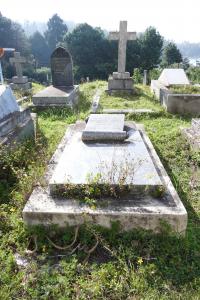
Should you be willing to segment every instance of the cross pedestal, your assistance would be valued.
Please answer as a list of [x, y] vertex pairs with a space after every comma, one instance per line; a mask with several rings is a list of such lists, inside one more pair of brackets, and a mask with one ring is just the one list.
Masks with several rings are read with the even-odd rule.
[[130, 79], [130, 74], [129, 72], [125, 72], [126, 66], [126, 53], [127, 41], [130, 40], [135, 40], [136, 38], [136, 33], [134, 32], [127, 32], [127, 21], [120, 21], [120, 28], [119, 32], [110, 32], [109, 35], [109, 39], [112, 40], [117, 40], [119, 41], [118, 46], [118, 72], [113, 72], [113, 75], [109, 77], [108, 82], [108, 93], [110, 94], [116, 91], [125, 91], [131, 93], [133, 92], [133, 82], [131, 78]]
[[20, 56], [20, 52], [14, 52], [14, 57], [10, 58], [10, 63], [15, 65], [16, 72], [17, 76], [12, 77], [12, 81], [11, 85], [12, 89], [21, 89], [26, 90], [30, 88], [30, 83], [28, 82], [28, 78], [27, 76], [23, 76], [22, 67], [22, 63], [24, 63], [26, 62], [25, 58], [24, 58]]

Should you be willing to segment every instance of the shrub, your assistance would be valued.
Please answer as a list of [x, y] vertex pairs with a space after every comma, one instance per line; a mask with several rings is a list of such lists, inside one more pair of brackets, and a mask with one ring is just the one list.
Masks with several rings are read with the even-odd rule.
[[186, 85], [182, 86], [176, 85], [174, 85], [170, 87], [170, 91], [175, 94], [200, 94], [200, 87], [198, 86]]

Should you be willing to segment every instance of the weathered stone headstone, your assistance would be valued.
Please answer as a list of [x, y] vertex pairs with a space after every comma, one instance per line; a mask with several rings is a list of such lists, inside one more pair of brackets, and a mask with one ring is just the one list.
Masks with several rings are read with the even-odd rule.
[[28, 78], [27, 76], [23, 76], [22, 65], [22, 64], [26, 62], [25, 58], [23, 58], [20, 56], [20, 52], [14, 52], [14, 57], [10, 58], [10, 63], [13, 64], [14, 64], [16, 71], [17, 76], [14, 76], [12, 79], [13, 84], [12, 82], [10, 85], [14, 90], [17, 89], [21, 89], [25, 90], [30, 89], [31, 86], [29, 82], [28, 83]]
[[69, 106], [71, 107], [78, 102], [78, 86], [74, 85], [73, 74], [73, 65], [72, 58], [70, 54], [67, 50], [62, 47], [57, 47], [51, 56], [51, 65], [52, 81], [52, 85], [34, 95], [33, 98], [33, 104], [36, 106]]
[[[124, 116], [119, 116], [119, 119], [114, 120], [112, 115], [100, 117], [91, 115], [87, 124], [80, 121], [69, 127], [67, 132], [50, 162], [46, 176], [47, 185], [35, 188], [23, 211], [23, 217], [25, 222], [30, 225], [40, 224], [47, 225], [55, 224], [61, 227], [70, 226], [77, 226], [88, 222], [110, 228], [113, 222], [119, 222], [121, 230], [129, 230], [133, 228], [142, 228], [157, 231], [163, 226], [161, 221], [168, 222], [175, 231], [184, 233], [187, 223], [187, 213], [184, 208], [150, 141], [142, 128], [132, 122], [124, 123]], [[115, 141], [111, 138], [104, 141], [97, 140], [83, 141], [81, 137], [88, 129], [95, 133], [102, 130], [106, 133], [125, 130], [128, 137], [123, 141]]]
[[125, 72], [126, 66], [126, 53], [127, 41], [136, 39], [136, 33], [134, 32], [127, 32], [127, 21], [120, 21], [120, 31], [118, 32], [110, 32], [109, 37], [110, 40], [118, 40], [118, 72], [113, 72], [113, 75], [109, 77], [108, 82], [108, 93], [112, 94], [110, 93], [117, 91], [124, 91], [132, 93], [133, 89], [133, 82], [131, 78], [130, 79], [130, 74], [129, 72]]
[[59, 47], [52, 53], [51, 58], [51, 66], [52, 78], [52, 82], [53, 86], [58, 87], [73, 87], [73, 75], [72, 68], [73, 68], [72, 64], [72, 60], [71, 56], [67, 50], [61, 47]]

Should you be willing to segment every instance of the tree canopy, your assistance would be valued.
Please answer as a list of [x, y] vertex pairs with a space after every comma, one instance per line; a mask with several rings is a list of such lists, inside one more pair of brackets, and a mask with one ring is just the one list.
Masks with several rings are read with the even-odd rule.
[[0, 47], [9, 48], [14, 48], [21, 53], [26, 56], [30, 54], [31, 48], [30, 50], [30, 45], [26, 36], [22, 28], [18, 23], [14, 22], [0, 14]]
[[105, 38], [103, 31], [99, 28], [94, 28], [86, 23], [78, 26], [70, 33], [65, 36], [65, 40], [67, 47], [71, 53], [73, 58], [76, 73], [76, 77], [79, 79], [82, 77], [90, 76], [90, 78], [104, 78], [110, 70], [111, 73], [114, 61], [113, 54], [115, 51], [112, 44]]
[[48, 66], [49, 62], [50, 54], [50, 50], [44, 37], [40, 32], [36, 31], [30, 38], [30, 42], [32, 51], [32, 53], [37, 61], [37, 65], [41, 67], [44, 66]]
[[163, 51], [162, 64], [164, 66], [169, 66], [175, 63], [181, 63], [183, 59], [180, 51], [177, 47], [175, 43], [171, 42], [165, 46], [165, 47]]
[[58, 44], [63, 42], [63, 38], [66, 33], [68, 30], [67, 26], [61, 18], [56, 14], [54, 14], [49, 20], [47, 24], [48, 29], [47, 30], [44, 35], [51, 51], [53, 51], [56, 47]]
[[161, 58], [163, 43], [163, 37], [158, 33], [154, 27], [150, 27], [146, 29], [146, 31], [139, 37], [140, 53], [140, 67], [143, 69], [150, 70], [153, 68], [158, 66], [160, 62]]

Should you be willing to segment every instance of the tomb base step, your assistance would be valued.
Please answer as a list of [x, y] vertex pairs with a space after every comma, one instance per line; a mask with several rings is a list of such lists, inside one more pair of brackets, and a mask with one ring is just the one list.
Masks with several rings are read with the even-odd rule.
[[34, 95], [32, 99], [33, 103], [34, 106], [39, 107], [64, 106], [68, 106], [73, 107], [78, 101], [78, 95], [79, 87], [75, 86], [71, 88], [64, 88], [60, 87], [60, 88], [52, 86], [50, 86]]
[[23, 212], [23, 217], [26, 224], [31, 226], [41, 224], [45, 226], [49, 226], [55, 224], [60, 227], [81, 225], [87, 222], [109, 228], [111, 227], [112, 223], [118, 221], [122, 230], [125, 231], [137, 228], [149, 229], [158, 232], [162, 227], [162, 222], [166, 221], [175, 232], [184, 233], [187, 225], [187, 214], [181, 207], [177, 207], [175, 203], [169, 199], [156, 199], [148, 197], [142, 199], [130, 200], [124, 200], [120, 203], [116, 201], [107, 201], [102, 207], [98, 206], [94, 209], [85, 204], [80, 204], [80, 202], [76, 200], [67, 200], [51, 197], [51, 195], [40, 187], [35, 189]]

